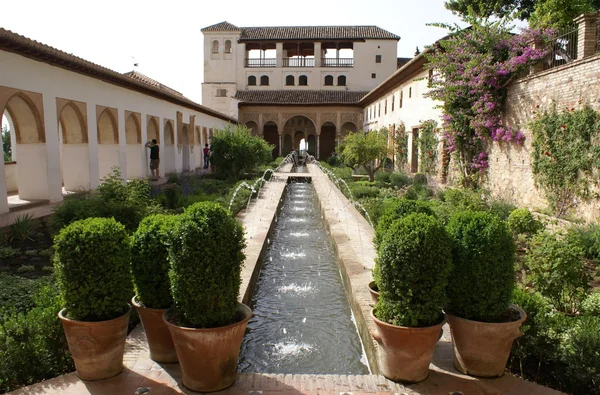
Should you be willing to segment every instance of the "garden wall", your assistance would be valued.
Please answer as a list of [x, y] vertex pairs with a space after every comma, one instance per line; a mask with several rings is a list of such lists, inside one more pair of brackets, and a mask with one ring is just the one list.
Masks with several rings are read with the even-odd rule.
[[[490, 153], [488, 186], [495, 195], [519, 205], [523, 205], [533, 209], [545, 207], [546, 203], [543, 191], [535, 186], [530, 161], [532, 134], [526, 127], [536, 113], [551, 108], [554, 102], [559, 110], [567, 108], [579, 108], [581, 104], [587, 103], [600, 112], [600, 53], [553, 69], [534, 74], [518, 80], [509, 87], [506, 105], [505, 122], [514, 128], [520, 128], [526, 135], [525, 145], [521, 147], [511, 143], [494, 143]], [[590, 202], [583, 202], [579, 204], [576, 215], [588, 221], [600, 218], [600, 200], [595, 200]]]

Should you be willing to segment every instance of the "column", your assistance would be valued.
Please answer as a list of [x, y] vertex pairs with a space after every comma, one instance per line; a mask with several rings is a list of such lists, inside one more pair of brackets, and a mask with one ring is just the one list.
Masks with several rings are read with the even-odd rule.
[[319, 160], [320, 160], [320, 134], [317, 134], [316, 137], [316, 159]]
[[162, 158], [159, 162], [159, 176], [164, 178], [165, 174], [165, 156], [164, 129], [164, 125], [165, 119], [163, 118], [159, 118], [159, 158]]
[[143, 174], [147, 177], [151, 176], [150, 175], [149, 165], [148, 158], [148, 149], [144, 146], [148, 140], [147, 132], [148, 116], [144, 113], [140, 113], [141, 133], [141, 145], [140, 158], [142, 161], [142, 166], [144, 170]]
[[119, 146], [119, 165], [121, 173], [122, 178], [125, 182], [128, 179], [127, 174], [127, 156], [126, 135], [125, 122], [126, 124], [125, 116], [125, 112], [123, 108], [118, 108], [117, 111], [118, 117], [117, 122], [118, 126]]
[[90, 171], [90, 187], [93, 189], [99, 185], [99, 165], [98, 142], [97, 112], [96, 103], [87, 103], [88, 136], [89, 161]]
[[282, 157], [282, 142], [283, 138], [282, 134], [279, 134], [279, 151], [278, 156]]
[[315, 63], [315, 67], [321, 67], [322, 65], [322, 51], [321, 42], [315, 42], [314, 45], [314, 51]]
[[57, 202], [62, 201], [62, 175], [60, 161], [60, 146], [58, 136], [58, 123], [56, 102], [56, 98], [52, 95], [43, 95], [44, 120], [44, 124], [46, 139], [47, 182], [48, 184], [48, 197], [51, 202]]
[[276, 67], [279, 68], [283, 67], [283, 43], [281, 42], [277, 42], [276, 45]]
[[597, 47], [597, 21], [598, 17], [592, 14], [583, 14], [575, 19], [574, 21], [578, 26], [578, 40], [577, 42], [578, 46], [577, 59], [581, 59], [595, 54]]

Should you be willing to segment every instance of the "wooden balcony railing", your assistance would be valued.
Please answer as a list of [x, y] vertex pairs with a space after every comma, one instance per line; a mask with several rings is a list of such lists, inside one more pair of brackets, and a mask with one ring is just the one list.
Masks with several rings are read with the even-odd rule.
[[283, 58], [283, 67], [315, 67], [315, 59], [313, 58], [304, 58], [300, 57], [302, 58]]
[[353, 63], [354, 59], [352, 58], [323, 58], [322, 61], [322, 67], [353, 67]]
[[276, 67], [277, 65], [277, 59], [275, 58], [248, 58], [246, 59], [245, 60], [245, 67]]

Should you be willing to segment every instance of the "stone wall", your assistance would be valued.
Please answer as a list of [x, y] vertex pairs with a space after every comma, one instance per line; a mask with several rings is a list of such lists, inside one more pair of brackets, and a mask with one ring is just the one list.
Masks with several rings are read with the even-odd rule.
[[[520, 128], [526, 135], [525, 146], [519, 147], [511, 143], [494, 143], [490, 156], [489, 181], [488, 186], [494, 194], [518, 205], [523, 205], [533, 209], [545, 207], [547, 203], [543, 191], [535, 186], [531, 166], [531, 148], [532, 136], [527, 127], [537, 112], [551, 108], [555, 103], [559, 110], [577, 108], [587, 103], [600, 112], [600, 54], [575, 61], [566, 65], [528, 76], [517, 81], [509, 88], [505, 116], [505, 122], [514, 128]], [[600, 217], [600, 201], [583, 202], [579, 205], [576, 215], [589, 221]]]

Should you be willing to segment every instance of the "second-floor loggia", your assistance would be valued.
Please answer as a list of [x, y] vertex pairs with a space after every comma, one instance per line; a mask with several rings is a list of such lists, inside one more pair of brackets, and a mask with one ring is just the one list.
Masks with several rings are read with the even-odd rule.
[[246, 44], [246, 55], [244, 67], [249, 68], [268, 68], [272, 67], [297, 68], [328, 67], [333, 67], [350, 68], [354, 66], [353, 42], [298, 42], [270, 43], [264, 42], [254, 43], [250, 42]]

